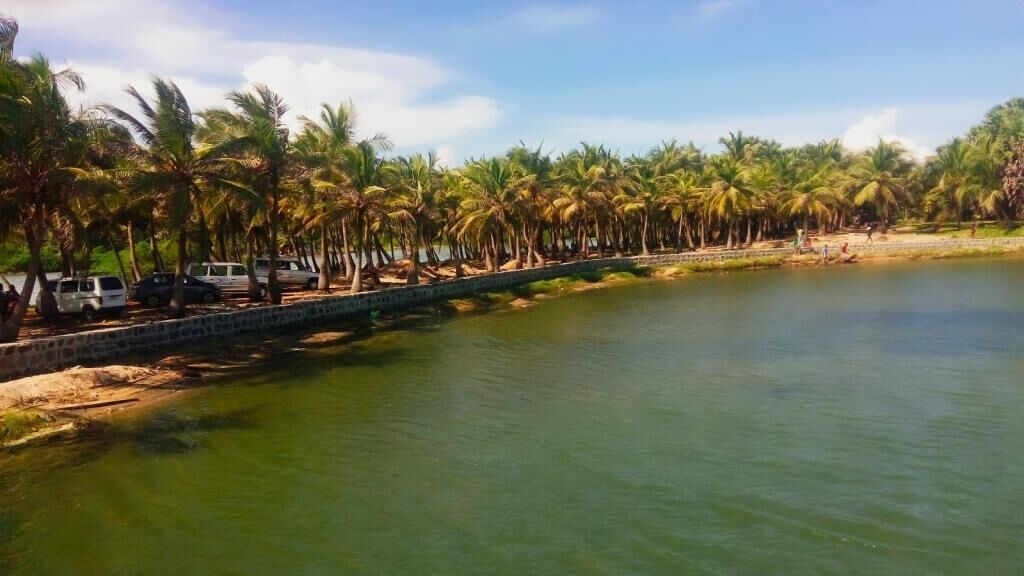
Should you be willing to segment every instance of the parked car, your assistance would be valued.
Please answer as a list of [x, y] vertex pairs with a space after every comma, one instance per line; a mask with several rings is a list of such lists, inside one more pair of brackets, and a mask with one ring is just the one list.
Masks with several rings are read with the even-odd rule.
[[[157, 272], [135, 284], [132, 297], [136, 301], [148, 306], [153, 307], [168, 303], [172, 300], [175, 273]], [[211, 283], [199, 280], [186, 274], [183, 278], [184, 295], [186, 303], [211, 303], [220, 299], [220, 291], [218, 287]]]
[[[240, 263], [226, 262], [214, 262], [210, 263], [196, 263], [190, 264], [187, 271], [188, 275], [198, 280], [215, 285], [222, 292], [247, 292], [249, 287], [249, 280], [246, 266]], [[267, 290], [267, 278], [257, 270], [257, 279], [261, 295], [265, 295]]]
[[[284, 286], [301, 286], [307, 289], [316, 289], [319, 281], [319, 273], [311, 271], [298, 259], [293, 257], [277, 257], [275, 264], [279, 283]], [[267, 277], [269, 270], [269, 257], [259, 257], [254, 259], [254, 265], [257, 273]]]
[[62, 314], [80, 314], [86, 321], [92, 321], [99, 315], [109, 315], [117, 318], [127, 305], [127, 290], [120, 278], [115, 276], [84, 276], [80, 277], [63, 278], [55, 282], [54, 296], [57, 304], [58, 312]]

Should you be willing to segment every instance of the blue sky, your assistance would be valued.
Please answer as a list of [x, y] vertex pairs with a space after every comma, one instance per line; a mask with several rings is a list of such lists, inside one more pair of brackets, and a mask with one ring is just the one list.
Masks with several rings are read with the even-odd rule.
[[197, 2], [173, 0], [6, 0], [2, 9], [22, 21], [17, 53], [45, 52], [54, 62], [68, 62], [85, 75], [89, 88], [82, 101], [130, 105], [122, 91], [127, 84], [143, 86], [152, 72], [177, 80], [196, 108], [220, 103], [224, 92], [260, 80], [282, 93], [298, 113], [313, 113], [320, 102], [352, 98], [361, 112], [362, 132], [388, 132], [402, 152], [435, 148], [450, 162], [501, 151], [521, 140], [560, 152], [582, 140], [603, 142], [627, 155], [674, 137], [716, 150], [716, 137], [738, 129], [793, 145], [838, 136], [852, 147], [866, 146], [881, 138], [901, 141], [919, 156], [969, 127], [991, 106], [1024, 92], [1024, 74], [1013, 71], [1024, 58], [1024, 2], [1018, 0], [943, 1], [805, 0], [698, 0], [686, 2], [537, 3], [376, 1], [355, 3], [228, 0]]

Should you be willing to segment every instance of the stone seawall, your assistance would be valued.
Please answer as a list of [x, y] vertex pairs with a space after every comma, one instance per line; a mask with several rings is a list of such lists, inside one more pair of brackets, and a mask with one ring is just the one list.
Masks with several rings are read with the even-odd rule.
[[[255, 332], [293, 328], [363, 315], [375, 310], [387, 311], [406, 308], [438, 300], [462, 297], [482, 292], [506, 289], [520, 284], [606, 268], [627, 268], [694, 262], [708, 262], [792, 255], [792, 248], [785, 247], [770, 249], [699, 252], [641, 257], [610, 258], [550, 265], [540, 268], [517, 270], [422, 285], [397, 287], [357, 294], [332, 295], [275, 306], [254, 307], [242, 310], [36, 339], [0, 345], [0, 381], [37, 373], [53, 371], [80, 364], [111, 360], [129, 353], [156, 350], [174, 345]], [[1024, 238], [943, 241], [909, 244], [886, 243], [852, 246], [851, 252], [862, 254], [881, 254], [987, 248], [995, 246], [1024, 246]]]

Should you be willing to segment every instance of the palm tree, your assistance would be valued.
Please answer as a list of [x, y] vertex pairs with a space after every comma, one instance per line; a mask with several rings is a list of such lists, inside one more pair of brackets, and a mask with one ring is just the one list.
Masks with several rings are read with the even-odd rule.
[[892, 215], [899, 207], [913, 202], [910, 188], [913, 181], [907, 176], [913, 164], [906, 159], [904, 149], [897, 143], [889, 143], [880, 140], [877, 146], [867, 151], [852, 168], [850, 173], [855, 194], [853, 201], [856, 206], [872, 205], [882, 224], [882, 234], [887, 233]]
[[510, 161], [505, 158], [493, 157], [470, 162], [463, 168], [463, 174], [470, 184], [470, 195], [464, 199], [460, 207], [462, 214], [460, 228], [462, 237], [468, 234], [476, 237], [481, 248], [488, 271], [498, 272], [503, 245], [502, 236], [512, 226], [517, 210], [516, 204], [518, 200], [517, 188], [519, 181]]
[[[256, 186], [266, 200], [265, 218], [268, 229], [268, 275], [267, 284], [269, 300], [272, 304], [280, 304], [282, 300], [281, 289], [277, 276], [278, 236], [281, 218], [281, 201], [289, 171], [293, 168], [289, 132], [284, 120], [288, 108], [279, 95], [262, 84], [257, 84], [249, 91], [232, 91], [226, 98], [234, 105], [235, 111], [218, 108], [205, 111], [201, 116], [209, 125], [223, 127], [222, 131], [210, 131], [211, 140], [219, 144], [232, 146], [236, 150], [233, 159], [256, 176]], [[219, 141], [213, 138], [219, 133], [226, 138]]]
[[[28, 246], [30, 255], [21, 296], [11, 316], [0, 325], [0, 341], [12, 341], [17, 338], [36, 280], [45, 281], [41, 264], [41, 252], [46, 235], [47, 227], [72, 182], [80, 175], [97, 132], [113, 130], [106, 121], [87, 111], [72, 111], [63, 94], [64, 89], [84, 89], [82, 77], [68, 69], [55, 71], [41, 55], [25, 61], [12, 60], [11, 54], [18, 23], [3, 16], [0, 20], [0, 127], [3, 133], [0, 145], [0, 236], [20, 235]], [[42, 313], [54, 307], [52, 293], [43, 289]]]
[[159, 198], [177, 236], [177, 259], [170, 311], [171, 317], [182, 318], [186, 312], [183, 283], [187, 262], [187, 227], [206, 194], [214, 190], [230, 190], [251, 195], [251, 189], [225, 177], [223, 158], [238, 149], [239, 141], [226, 140], [215, 145], [199, 145], [195, 144], [196, 123], [186, 98], [177, 85], [172, 81], [154, 77], [152, 81], [155, 97], [151, 105], [133, 86], [126, 90], [136, 102], [141, 112], [141, 120], [114, 106], [103, 106], [107, 112], [125, 125], [136, 138], [121, 141], [127, 152], [138, 160], [135, 165], [125, 170], [130, 194], [138, 196], [154, 196]]
[[662, 191], [649, 166], [646, 166], [642, 160], [635, 159], [630, 167], [623, 193], [616, 196], [613, 201], [623, 215], [639, 214], [642, 222], [641, 239], [642, 255], [650, 256], [648, 241], [650, 226], [650, 221], [655, 209], [661, 201]]
[[[337, 191], [343, 189], [347, 182], [344, 150], [353, 144], [356, 127], [356, 112], [351, 102], [342, 103], [334, 107], [326, 103], [322, 104], [317, 121], [304, 116], [298, 117], [304, 129], [296, 141], [296, 149], [306, 165], [314, 170], [312, 186], [316, 192], [314, 200], [309, 207], [313, 209], [311, 222], [319, 227], [321, 260], [318, 289], [327, 291], [330, 287], [329, 231], [333, 222], [342, 216], [341, 208], [347, 208]], [[347, 260], [350, 256], [347, 252], [343, 257]]]
[[707, 170], [709, 185], [704, 189], [706, 210], [709, 216], [717, 217], [727, 224], [727, 249], [732, 249], [739, 243], [739, 232], [737, 224], [740, 218], [751, 213], [753, 192], [748, 182], [749, 169], [731, 155], [713, 159]]
[[938, 180], [927, 192], [925, 199], [926, 206], [945, 214], [951, 214], [955, 219], [959, 230], [964, 210], [972, 203], [970, 196], [968, 155], [969, 147], [963, 139], [955, 138], [947, 144], [939, 148], [937, 154], [929, 159], [924, 170]]
[[382, 137], [362, 141], [343, 149], [344, 167], [349, 182], [343, 189], [347, 197], [346, 201], [351, 208], [350, 212], [359, 236], [359, 245], [351, 292], [356, 293], [362, 290], [361, 275], [364, 253], [367, 259], [366, 267], [371, 277], [376, 281], [377, 273], [372, 261], [372, 225], [387, 213], [387, 191], [383, 186], [382, 169], [384, 162], [378, 152], [390, 149], [390, 141]]
[[394, 196], [390, 203], [391, 210], [389, 217], [408, 226], [409, 245], [407, 283], [413, 285], [419, 283], [419, 249], [421, 245], [429, 246], [427, 239], [434, 237], [429, 232], [437, 211], [437, 200], [439, 185], [438, 158], [433, 151], [426, 156], [418, 153], [408, 157], [400, 157], [386, 167], [384, 177]]

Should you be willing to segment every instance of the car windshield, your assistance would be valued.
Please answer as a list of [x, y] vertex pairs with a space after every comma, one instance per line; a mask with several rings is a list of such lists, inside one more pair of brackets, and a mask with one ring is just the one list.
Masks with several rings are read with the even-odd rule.
[[188, 274], [195, 276], [201, 276], [206, 275], [206, 267], [203, 265], [198, 265], [194, 264], [189, 267]]
[[60, 283], [60, 291], [63, 293], [77, 292], [78, 290], [79, 282], [76, 280], [67, 280]]

